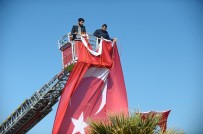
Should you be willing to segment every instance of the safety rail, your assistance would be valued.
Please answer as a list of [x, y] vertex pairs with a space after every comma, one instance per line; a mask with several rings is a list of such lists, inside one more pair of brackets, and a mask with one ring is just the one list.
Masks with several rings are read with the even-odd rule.
[[27, 99], [10, 115], [0, 126], [0, 134], [14, 134], [18, 133], [20, 134], [25, 133], [28, 131], [52, 110], [52, 107], [58, 100], [70, 74], [70, 72], [64, 71], [61, 72], [61, 73], [57, 75], [53, 78], [39, 90], [34, 93], [31, 97]]
[[[102, 38], [98, 38], [95, 36], [91, 34], [84, 34], [76, 36], [76, 37], [73, 41], [72, 35], [71, 33], [67, 33], [69, 34], [65, 34], [59, 41], [58, 39], [58, 46], [59, 48], [62, 52], [62, 63], [63, 69], [70, 71], [73, 69], [73, 65], [78, 61], [78, 55], [80, 51], [80, 48], [78, 44], [82, 44], [78, 42], [83, 42], [86, 47], [88, 46], [88, 48], [91, 52], [92, 53], [93, 51], [98, 52], [101, 47], [98, 46], [100, 46], [99, 43], [101, 39], [106, 41], [109, 42], [113, 42], [110, 40], [109, 40]], [[114, 41], [112, 44], [113, 47]]]
[[87, 40], [91, 46], [93, 51], [96, 51], [98, 47], [98, 38], [91, 34], [86, 34], [78, 35], [77, 34], [76, 39], [72, 40], [72, 34], [70, 33], [66, 33], [68, 34], [65, 34], [62, 38], [58, 40], [58, 45], [59, 49], [63, 52], [62, 53], [63, 69], [67, 69], [69, 72], [72, 68], [72, 65], [77, 62], [78, 58], [78, 49], [76, 44], [75, 46], [76, 41], [81, 41], [81, 36], [87, 39]]
[[68, 34], [65, 34], [62, 38], [58, 40], [58, 46], [60, 50], [63, 50], [66, 44], [67, 44], [71, 43], [73, 46], [75, 40], [76, 41], [80, 41], [81, 36], [86, 37], [89, 43], [94, 47], [95, 45], [95, 48], [97, 44], [98, 46], [97, 41], [97, 37], [91, 34], [87, 33], [88, 34], [77, 35], [77, 38], [74, 40], [72, 40], [72, 34], [70, 33], [66, 33]]

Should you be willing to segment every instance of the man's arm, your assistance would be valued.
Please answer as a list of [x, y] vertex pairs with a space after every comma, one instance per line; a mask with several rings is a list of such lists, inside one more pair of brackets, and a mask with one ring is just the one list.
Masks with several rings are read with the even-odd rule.
[[95, 36], [99, 38], [101, 38], [101, 36], [99, 32], [99, 30], [97, 30], [92, 34]]
[[115, 39], [110, 38], [109, 34], [108, 33], [107, 31], [106, 35], [107, 33], [107, 39], [113, 41]]
[[71, 34], [76, 35], [77, 33], [77, 29], [76, 31], [77, 27], [75, 26], [73, 26], [71, 32]]

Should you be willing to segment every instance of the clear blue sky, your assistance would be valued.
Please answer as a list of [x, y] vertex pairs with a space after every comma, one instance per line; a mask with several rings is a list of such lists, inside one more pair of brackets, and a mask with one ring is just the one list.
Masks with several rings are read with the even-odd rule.
[[[0, 3], [0, 100], [0, 122], [2, 122], [27, 98], [31, 97], [34, 92], [39, 89], [46, 83], [56, 74], [62, 70], [61, 53], [58, 49], [57, 40], [67, 33], [70, 32], [72, 25], [76, 24], [79, 17], [84, 17], [86, 29], [91, 34], [96, 29], [100, 28], [103, 23], [107, 23], [109, 33], [111, 37], [117, 37], [127, 92], [130, 110], [137, 109], [144, 111], [154, 110], [159, 111], [172, 109], [168, 119], [168, 128], [180, 128], [189, 133], [198, 133], [202, 132], [199, 123], [202, 123], [203, 101], [203, 17], [203, 2], [196, 0], [184, 0], [161, 1], [156, 0], [152, 1], [141, 0], [135, 1], [131, 0], [119, 1], [85, 1], [79, 0], [70, 2], [66, 1], [59, 1], [21, 0], [17, 1], [5, 0], [1, 0]], [[51, 133], [58, 102], [54, 107], [52, 112], [31, 130], [28, 134], [49, 134]]]

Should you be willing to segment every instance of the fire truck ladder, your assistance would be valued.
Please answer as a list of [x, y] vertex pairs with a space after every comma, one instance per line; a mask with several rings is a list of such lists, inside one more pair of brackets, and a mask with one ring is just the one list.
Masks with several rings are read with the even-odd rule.
[[31, 129], [34, 126], [50, 112], [52, 111], [52, 107], [58, 100], [70, 74], [71, 73], [67, 71], [63, 71], [54, 77], [46, 84], [40, 89], [34, 93], [31, 97], [27, 99], [10, 115], [0, 126], [0, 134], [21, 134], [25, 133]]

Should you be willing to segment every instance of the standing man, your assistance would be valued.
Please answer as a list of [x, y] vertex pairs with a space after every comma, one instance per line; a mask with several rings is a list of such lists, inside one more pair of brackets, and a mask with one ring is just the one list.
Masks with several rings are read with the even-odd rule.
[[99, 38], [103, 38], [108, 40], [115, 41], [118, 39], [114, 38], [113, 39], [111, 38], [110, 37], [107, 31], [107, 25], [105, 24], [103, 24], [101, 28], [102, 29], [97, 29], [94, 33], [93, 35]]
[[79, 18], [78, 21], [78, 25], [74, 25], [72, 28], [71, 33], [73, 36], [73, 40], [77, 39], [75, 38], [80, 38], [81, 34], [86, 34], [86, 30], [84, 25], [83, 25], [85, 20], [83, 18]]

